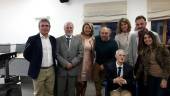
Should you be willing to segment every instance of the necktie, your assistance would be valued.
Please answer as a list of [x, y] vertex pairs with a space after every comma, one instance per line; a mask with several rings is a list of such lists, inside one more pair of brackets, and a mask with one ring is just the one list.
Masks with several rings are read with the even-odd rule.
[[68, 37], [66, 38], [68, 47], [69, 47], [70, 39], [70, 37]]
[[118, 72], [117, 76], [120, 76], [121, 75], [121, 71], [122, 67], [118, 67]]

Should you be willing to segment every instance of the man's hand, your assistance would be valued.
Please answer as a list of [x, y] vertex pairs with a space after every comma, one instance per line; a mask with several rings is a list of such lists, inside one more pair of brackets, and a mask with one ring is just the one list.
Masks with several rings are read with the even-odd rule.
[[74, 66], [70, 63], [68, 63], [66, 67], [67, 70], [69, 70]]
[[127, 83], [125, 79], [122, 78], [124, 77], [118, 77], [114, 79], [113, 82], [114, 83], [116, 83], [120, 85], [121, 87], [123, 84], [127, 84]]
[[104, 67], [102, 63], [100, 66], [101, 71], [102, 70], [104, 70]]

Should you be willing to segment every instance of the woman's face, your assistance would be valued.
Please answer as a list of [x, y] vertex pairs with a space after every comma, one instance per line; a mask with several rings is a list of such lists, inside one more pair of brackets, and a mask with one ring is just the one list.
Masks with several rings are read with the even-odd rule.
[[149, 46], [152, 44], [153, 40], [150, 35], [146, 34], [144, 36], [144, 43]]
[[124, 22], [121, 22], [121, 28], [122, 32], [128, 32], [128, 24]]
[[92, 31], [89, 25], [85, 25], [83, 30], [84, 30], [85, 35], [90, 35]]

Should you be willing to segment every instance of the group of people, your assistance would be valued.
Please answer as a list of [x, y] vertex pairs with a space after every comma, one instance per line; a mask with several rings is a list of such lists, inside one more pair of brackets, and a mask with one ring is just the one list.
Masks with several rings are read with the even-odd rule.
[[[93, 37], [93, 25], [90, 23], [84, 23], [80, 35], [73, 35], [74, 26], [72, 22], [65, 22], [64, 29], [65, 33], [63, 36], [56, 38], [50, 35], [49, 34], [51, 26], [49, 20], [44, 18], [40, 20], [38, 28], [40, 32], [36, 35], [29, 37], [26, 43], [24, 52], [24, 56], [30, 63], [28, 74], [33, 80], [34, 92], [34, 96], [85, 96], [88, 81], [94, 82], [96, 93], [95, 91], [96, 96], [102, 96], [102, 85], [105, 80], [105, 95], [108, 96], [166, 96], [167, 89], [168, 85], [168, 81], [170, 70], [170, 55], [169, 50], [162, 46], [161, 45], [159, 37], [157, 33], [150, 31], [146, 28], [146, 18], [141, 15], [136, 17], [135, 22], [136, 23], [135, 32], [131, 32], [131, 25], [128, 19], [122, 18], [118, 21], [117, 32], [115, 38], [111, 38], [111, 34], [112, 30], [106, 26], [102, 26], [99, 33], [99, 36]], [[148, 91], [145, 91], [147, 87]]]

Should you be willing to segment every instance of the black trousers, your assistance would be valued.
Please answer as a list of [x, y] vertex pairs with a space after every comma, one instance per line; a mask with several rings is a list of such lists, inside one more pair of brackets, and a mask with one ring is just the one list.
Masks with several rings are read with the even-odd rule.
[[22, 96], [21, 85], [22, 84], [16, 84], [20, 82], [19, 76], [9, 76], [9, 78], [5, 78], [5, 84], [0, 84], [0, 96]]
[[0, 84], [0, 96], [22, 96], [21, 87], [21, 85], [15, 84]]

